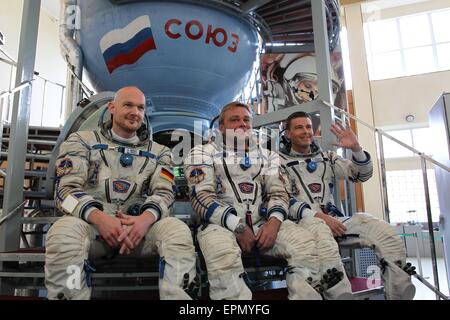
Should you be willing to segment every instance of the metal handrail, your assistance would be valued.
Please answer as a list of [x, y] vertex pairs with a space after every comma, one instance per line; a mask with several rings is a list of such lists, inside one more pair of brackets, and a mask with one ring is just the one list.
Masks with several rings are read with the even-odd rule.
[[[0, 57], [0, 61], [1, 61], [15, 67], [17, 66], [17, 62], [6, 52], [0, 48], [0, 53], [4, 54], [9, 60], [7, 60], [3, 58]], [[65, 86], [64, 85], [53, 81], [41, 76], [38, 71], [34, 71], [34, 75], [43, 80], [52, 84], [65, 88]]]
[[69, 71], [73, 76], [81, 87], [83, 91], [86, 96], [91, 96], [95, 94], [95, 92], [93, 91], [85, 84], [83, 82], [73, 70], [72, 67], [73, 67], [70, 63], [66, 57], [67, 68]]
[[18, 206], [10, 212], [7, 214], [1, 219], [0, 220], [0, 226], [15, 214], [20, 211], [18, 210], [25, 205], [24, 204], [29, 200], [25, 200]]
[[444, 300], [450, 300], [447, 296], [437, 289], [431, 284], [427, 281], [426, 281], [424, 277], [418, 274], [414, 274], [415, 277], [427, 287], [431, 290], [440, 298]]
[[259, 66], [255, 73], [255, 80], [250, 90], [250, 95], [247, 99], [246, 104], [249, 104], [252, 98], [252, 93], [256, 86], [260, 80], [258, 80], [258, 74], [260, 74], [260, 70], [261, 66]]
[[321, 102], [338, 112], [343, 113], [352, 119], [362, 124], [370, 129], [375, 132], [377, 132], [389, 139], [399, 144], [403, 147], [409, 150], [437, 166], [449, 172], [450, 172], [450, 168], [422, 152], [391, 136], [381, 129], [373, 126], [367, 123], [353, 115], [344, 110], [337, 107], [325, 101], [321, 100]]
[[2, 99], [5, 97], [10, 96], [10, 95], [15, 93], [15, 92], [19, 91], [28, 86], [35, 80], [33, 79], [31, 80], [25, 81], [21, 83], [21, 84], [14, 88], [10, 90], [4, 91], [3, 90], [0, 94], [0, 99]]

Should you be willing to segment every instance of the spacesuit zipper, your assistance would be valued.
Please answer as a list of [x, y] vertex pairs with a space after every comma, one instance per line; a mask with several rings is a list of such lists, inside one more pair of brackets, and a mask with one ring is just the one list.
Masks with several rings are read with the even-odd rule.
[[236, 187], [233, 182], [229, 173], [228, 168], [226, 164], [225, 159], [223, 159], [223, 164], [225, 173], [230, 184], [231, 185], [234, 192], [239, 203], [242, 203], [241, 197], [237, 191]]
[[310, 194], [303, 181], [301, 178], [301, 177], [297, 170], [292, 166], [293, 167], [291, 167], [294, 172], [297, 176], [298, 177], [301, 184], [311, 203], [314, 203], [314, 200], [313, 200], [311, 195]]
[[106, 198], [108, 203], [111, 203], [111, 200], [109, 188], [109, 179], [106, 179], [105, 182], [105, 190]]
[[143, 172], [149, 161], [149, 160], [148, 156], [145, 160], [145, 161], [141, 169], [140, 168], [139, 174], [141, 174]]

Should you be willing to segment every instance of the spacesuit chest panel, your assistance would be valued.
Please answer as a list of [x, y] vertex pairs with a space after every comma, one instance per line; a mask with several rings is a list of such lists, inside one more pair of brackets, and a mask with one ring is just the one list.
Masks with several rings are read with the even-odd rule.
[[330, 180], [332, 171], [327, 160], [320, 156], [317, 156], [310, 159], [296, 159], [287, 163], [287, 167], [290, 175], [294, 182], [298, 200], [313, 203], [322, 203], [329, 192], [329, 188], [328, 181]]
[[90, 167], [88, 173], [88, 187], [94, 192], [93, 196], [106, 202], [121, 205], [136, 197], [144, 199], [145, 196], [142, 191], [144, 184], [148, 184], [150, 178], [156, 169], [157, 163], [155, 158], [138, 156], [134, 156], [131, 165], [124, 167], [121, 163], [120, 159], [123, 153], [113, 150], [98, 150], [92, 149], [90, 156]]
[[246, 203], [255, 204], [256, 200], [261, 197], [261, 180], [262, 162], [256, 157], [251, 157], [251, 166], [247, 169], [243, 169], [240, 164], [243, 162], [243, 157], [238, 157], [232, 154], [226, 157], [226, 158], [214, 157], [215, 181], [216, 191], [219, 197], [228, 203], [232, 204], [239, 203]]

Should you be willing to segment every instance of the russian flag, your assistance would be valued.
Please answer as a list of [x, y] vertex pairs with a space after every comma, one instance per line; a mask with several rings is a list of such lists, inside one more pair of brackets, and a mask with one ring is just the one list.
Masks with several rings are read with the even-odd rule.
[[110, 73], [121, 66], [128, 64], [133, 64], [137, 61], [147, 52], [156, 49], [156, 47], [152, 33], [150, 20], [149, 16], [141, 16], [133, 21], [122, 29], [116, 29], [111, 31], [104, 35], [100, 41], [100, 48], [109, 72]]

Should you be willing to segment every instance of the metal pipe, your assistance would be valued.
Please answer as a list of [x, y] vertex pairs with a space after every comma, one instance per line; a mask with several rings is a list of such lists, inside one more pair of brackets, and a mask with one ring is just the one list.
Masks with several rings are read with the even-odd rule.
[[450, 300], [449, 298], [437, 289], [427, 281], [423, 278], [424, 277], [418, 274], [413, 275], [421, 282], [431, 290], [440, 298], [444, 300]]
[[388, 198], [387, 184], [386, 173], [386, 167], [384, 153], [383, 141], [383, 137], [381, 133], [377, 130], [374, 131], [377, 133], [379, 150], [380, 159], [380, 168], [382, 187], [382, 198], [384, 210], [384, 220], [389, 223], [390, 221], [390, 214]]
[[3, 144], [3, 116], [4, 98], [2, 97], [0, 97], [0, 150], [1, 152], [1, 147]]
[[[26, 155], [25, 153], [26, 159], [44, 160], [49, 161], [51, 157], [51, 156], [50, 152], [48, 155], [43, 155], [33, 154], [27, 153]], [[8, 152], [1, 151], [0, 154], [1, 157], [8, 157]]]
[[24, 200], [20, 205], [15, 208], [10, 212], [6, 214], [3, 214], [4, 217], [1, 219], [0, 220], [0, 225], [1, 225], [10, 218], [21, 209], [28, 200]]
[[418, 271], [421, 276], [423, 276], [423, 272], [421, 259], [419, 247], [418, 234], [416, 231], [413, 235], [414, 235], [416, 244], [416, 252], [418, 268], [419, 269]]
[[[435, 244], [433, 224], [431, 210], [431, 205], [429, 192], [427, 172], [426, 169], [426, 160], [423, 158], [421, 158], [421, 166], [423, 175], [423, 179], [425, 195], [426, 208], [427, 212], [428, 228], [430, 240], [430, 246], [432, 262], [433, 272], [435, 286], [439, 291], [439, 282], [437, 265], [437, 261]], [[438, 299], [438, 295], [436, 298]]]
[[42, 102], [41, 109], [41, 128], [43, 125], [43, 119], [45, 103], [46, 93], [47, 81], [44, 81], [44, 86]]
[[[82, 78], [82, 68], [83, 60], [82, 51], [80, 47], [73, 38], [75, 27], [73, 26], [68, 26], [66, 16], [66, 12], [69, 6], [77, 6], [77, 0], [61, 0], [60, 23], [59, 30], [59, 34], [61, 46], [61, 51], [63, 56], [68, 63], [68, 70], [67, 85], [69, 88], [66, 93], [66, 117], [75, 109], [76, 105], [81, 98], [81, 92], [79, 82]], [[77, 77], [72, 77], [71, 70]]]
[[391, 136], [384, 131], [369, 124], [347, 112], [325, 101], [319, 99], [321, 103], [322, 103], [337, 111], [345, 114], [352, 119], [362, 124], [373, 131], [376, 131], [380, 133], [384, 136], [416, 154], [437, 166], [449, 172], [450, 172], [450, 168], [443, 164], [437, 161], [414, 148]]
[[[56, 145], [56, 141], [46, 140], [29, 139], [28, 138], [27, 143], [32, 144], [53, 145]], [[3, 141], [10, 141], [10, 138], [4, 138]]]

